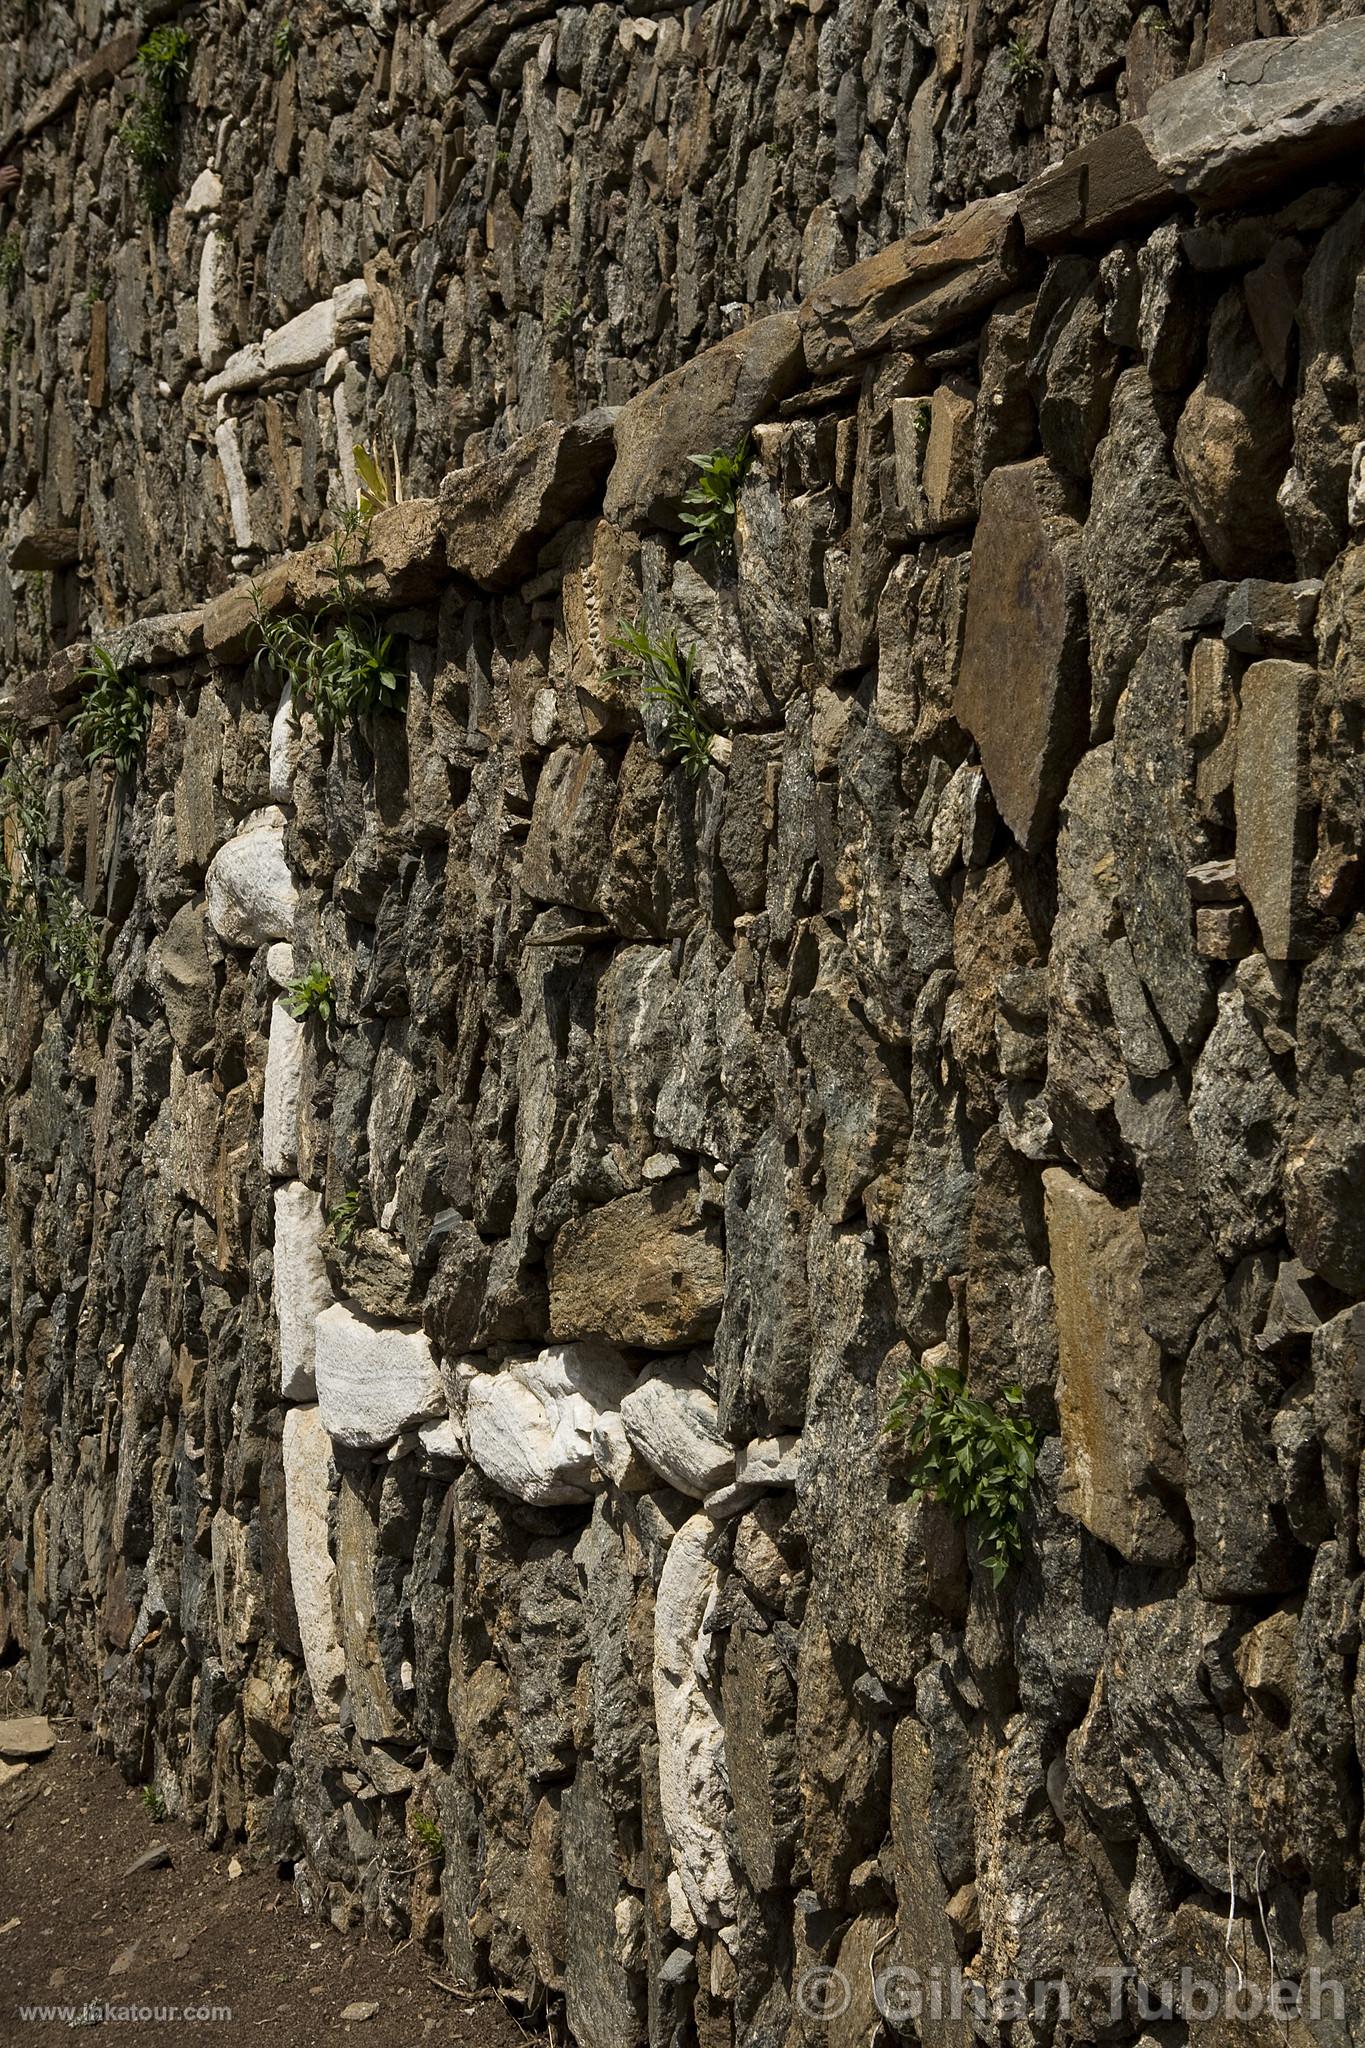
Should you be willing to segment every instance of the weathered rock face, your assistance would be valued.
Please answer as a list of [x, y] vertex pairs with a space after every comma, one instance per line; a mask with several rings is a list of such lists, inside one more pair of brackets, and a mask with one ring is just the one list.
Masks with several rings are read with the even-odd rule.
[[[1358, 23], [1229, 50], [1232, 16], [1057, 6], [1045, 34], [986, 11], [479, 9], [317, 20], [306, 62], [266, 63], [262, 9], [221, 32], [200, 9], [168, 220], [136, 221], [116, 140], [136, 40], [86, 50], [95, 8], [26, 10], [0, 57], [0, 120], [29, 127], [17, 260], [0, 263], [8, 400], [0, 472], [6, 918], [0, 973], [7, 1313], [0, 1364], [0, 1664], [34, 1709], [86, 1713], [131, 1776], [154, 1772], [211, 1840], [292, 1869], [308, 1911], [424, 1942], [452, 1981], [496, 1989], [591, 2048], [867, 2048], [883, 1968], [1070, 1979], [1071, 2017], [903, 2016], [925, 2044], [1175, 2042], [1194, 2015], [1145, 2018], [1137, 1987], [1197, 1967], [1362, 1978], [1359, 1633], [1365, 1210], [1365, 711], [1365, 209], [1354, 195]], [[1015, 1564], [994, 1584], [976, 1527], [923, 1496], [886, 1422], [904, 1374], [927, 1358], [999, 1410], [1015, 1386], [1039, 1440]], [[253, 615], [308, 620], [334, 591], [330, 520], [355, 491], [355, 444], [384, 456], [394, 499], [354, 529], [355, 601], [389, 639], [404, 703], [328, 730], [255, 657]], [[93, 620], [96, 640], [149, 689], [147, 740], [126, 774], [87, 764], [72, 721]], [[683, 549], [680, 493], [747, 432], [733, 548]], [[693, 744], [613, 642], [628, 620], [677, 650]], [[443, 1830], [441, 1877], [411, 1870], [411, 1797]], [[280, 997], [317, 962], [331, 1014], [296, 1020]], [[840, 1971], [849, 2005], [811, 2018], [812, 1969]], [[29, 860], [46, 934], [12, 917]]]

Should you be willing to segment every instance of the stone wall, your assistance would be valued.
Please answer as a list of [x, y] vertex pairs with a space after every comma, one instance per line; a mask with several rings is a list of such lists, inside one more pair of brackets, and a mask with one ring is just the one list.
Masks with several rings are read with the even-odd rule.
[[[286, 1867], [307, 1910], [417, 1938], [455, 1981], [491, 1985], [589, 2048], [868, 2043], [882, 1964], [1074, 1984], [1073, 2010], [1019, 2024], [1029, 2041], [1157, 2040], [1123, 1977], [1336, 1974], [1365, 2012], [1357, 1698], [1365, 1117], [1361, 1072], [1365, 275], [1365, 25], [1251, 45], [1111, 116], [1144, 22], [1115, 21], [1095, 96], [1036, 128], [1040, 153], [1093, 126], [1081, 152], [887, 246], [911, 201], [869, 198], [804, 278], [797, 254], [713, 258], [756, 315], [726, 338], [713, 284], [699, 325], [620, 257], [688, 217], [668, 94], [700, 89], [681, 20], [569, 11], [460, 59], [485, 125], [453, 125], [447, 47], [512, 7], [383, 35], [350, 23], [260, 90], [271, 120], [375, 240], [346, 246], [305, 180], [273, 187], [244, 112], [194, 202], [142, 237], [118, 319], [156, 282], [164, 310], [104, 361], [108, 403], [59, 422], [81, 315], [44, 316], [45, 294], [94, 243], [75, 223], [25, 282], [25, 338], [12, 366], [5, 484], [19, 574], [42, 577], [52, 630], [89, 576], [112, 612], [99, 643], [155, 692], [144, 757], [126, 777], [83, 763], [74, 730], [83, 642], [7, 667], [7, 748], [43, 778], [46, 859], [97, 919], [113, 993], [107, 1009], [7, 953], [1, 1049], [10, 1314], [0, 1395], [0, 1647], [38, 1702], [83, 1712], [126, 1769], [208, 1834]], [[338, 420], [382, 449], [401, 379], [412, 407], [402, 473], [432, 491], [379, 511], [350, 546], [407, 675], [406, 713], [325, 733], [253, 657], [253, 618], [317, 614], [329, 592], [324, 510]], [[997, 1586], [959, 1524], [913, 1492], [886, 1421], [901, 1373], [927, 1356], [999, 1408], [1016, 1384], [1041, 1442], [1019, 1564]], [[459, 264], [478, 161], [487, 259], [562, 261], [609, 322], [552, 402], [536, 317], [482, 302], [465, 332], [495, 355], [523, 332], [533, 377], [488, 399], [457, 352], [431, 377], [375, 249]], [[498, 136], [530, 193], [553, 79], [562, 149], [617, 122], [637, 163], [613, 242], [573, 208], [498, 228]], [[694, 650], [712, 762], [690, 777], [611, 640], [635, 616]], [[232, 184], [280, 219], [197, 388], [195, 278]], [[926, 192], [993, 187], [977, 17], [943, 95]], [[678, 544], [689, 454], [753, 436], [731, 568]], [[85, 82], [41, 132], [77, 207], [120, 178], [103, 146], [122, 75]], [[412, 106], [347, 157], [345, 52], [383, 48], [370, 90], [437, 94], [447, 111], [439, 149]], [[840, 12], [751, 24], [755, 64], [811, 38], [839, 137], [842, 37], [881, 18]], [[258, 590], [236, 581], [215, 480], [237, 450]], [[866, 66], [841, 149], [920, 103]], [[315, 960], [333, 977], [335, 1015], [299, 1024], [280, 995]], [[849, 2008], [812, 2019], [797, 1987], [837, 1969]], [[742, 124], [693, 123], [752, 175]], [[831, 183], [823, 158], [793, 149], [782, 173]], [[924, 2043], [966, 2043], [968, 2021], [921, 2021]], [[1055, 65], [1078, 34], [1058, 9], [1046, 38]], [[224, 81], [196, 59], [194, 121]], [[614, 386], [642, 310], [658, 329]], [[333, 128], [289, 121], [316, 91]], [[748, 209], [782, 244], [776, 197]], [[1269, 2016], [1225, 2038], [1280, 2040]]]

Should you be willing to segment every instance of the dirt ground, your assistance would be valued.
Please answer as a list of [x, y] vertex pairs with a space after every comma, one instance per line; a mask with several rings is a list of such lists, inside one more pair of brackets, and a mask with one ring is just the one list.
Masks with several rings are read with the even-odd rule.
[[[545, 2038], [523, 2028], [496, 2000], [454, 1995], [432, 1982], [435, 1965], [419, 1950], [342, 1935], [303, 1916], [289, 1884], [268, 1871], [229, 1876], [232, 1851], [208, 1852], [183, 1824], [154, 1820], [114, 1768], [93, 1755], [87, 1736], [71, 1725], [56, 1724], [57, 1749], [0, 1792], [0, 2042], [26, 2048], [69, 2042], [74, 2024], [93, 2039], [191, 2041], [219, 2044], [271, 2041], [271, 2048], [316, 2048], [345, 2041], [355, 2048], [419, 2048], [426, 2042], [460, 2048], [524, 2048]], [[132, 1873], [129, 1867], [154, 1844], [165, 1845], [170, 1862]], [[345, 2008], [373, 2006], [372, 2016], [343, 2020]], [[25, 2015], [24, 2007], [51, 2007], [49, 2016]]]

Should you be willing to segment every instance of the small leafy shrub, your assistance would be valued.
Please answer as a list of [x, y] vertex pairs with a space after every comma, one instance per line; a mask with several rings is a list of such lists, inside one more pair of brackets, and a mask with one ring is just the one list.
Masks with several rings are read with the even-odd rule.
[[165, 24], [153, 30], [139, 48], [137, 60], [141, 81], [139, 92], [118, 133], [126, 151], [139, 173], [142, 199], [149, 214], [157, 216], [169, 211], [171, 196], [167, 173], [174, 152], [179, 91], [188, 75], [191, 43], [187, 30]]
[[1012, 81], [1020, 85], [1028, 84], [1042, 76], [1044, 67], [1039, 54], [1024, 34], [1019, 34], [1009, 44], [1006, 51], [1008, 74]]
[[418, 1845], [434, 1856], [444, 1857], [445, 1851], [444, 1835], [438, 1824], [424, 1814], [415, 1811], [408, 1814], [412, 1833]]
[[752, 459], [751, 447], [747, 435], [732, 449], [688, 458], [700, 473], [681, 500], [680, 515], [684, 529], [683, 545], [725, 560], [733, 555], [739, 491]]
[[296, 45], [296, 37], [292, 19], [287, 17], [275, 34], [272, 46], [275, 66], [278, 71], [283, 71], [295, 55]]
[[18, 233], [11, 231], [0, 243], [0, 293], [7, 298], [11, 297], [23, 274], [23, 245]]
[[360, 1225], [361, 1195], [359, 1189], [348, 1189], [328, 1211], [326, 1220], [338, 1248], [344, 1249], [351, 1241]]
[[258, 649], [256, 659], [289, 685], [296, 703], [312, 709], [324, 736], [371, 713], [402, 715], [405, 685], [394, 651], [394, 641], [366, 607], [350, 544], [380, 505], [388, 502], [387, 486], [376, 465], [366, 456], [368, 471], [356, 462], [362, 480], [361, 503], [347, 512], [332, 537], [331, 598], [319, 613], [268, 617], [262, 609], [259, 591], [253, 588]]
[[1004, 1414], [968, 1393], [962, 1375], [951, 1368], [920, 1366], [904, 1373], [885, 1426], [889, 1434], [903, 1438], [909, 1450], [912, 1496], [938, 1500], [958, 1519], [971, 1526], [982, 1567], [997, 1586], [1021, 1553], [1021, 1518], [1036, 1466], [1036, 1431], [1022, 1412], [1022, 1396], [1017, 1386], [1006, 1390]]
[[314, 960], [306, 974], [291, 983], [284, 999], [286, 1009], [297, 1021], [304, 1021], [314, 1016], [324, 1023], [330, 1021], [334, 1008], [333, 982], [331, 976]]
[[167, 1815], [165, 1798], [159, 1786], [150, 1783], [140, 1787], [140, 1797], [147, 1815], [155, 1822], [164, 1821]]
[[660, 641], [652, 638], [640, 620], [625, 626], [610, 644], [629, 658], [610, 672], [613, 677], [638, 677], [643, 698], [660, 706], [664, 720], [664, 746], [678, 757], [688, 774], [698, 779], [708, 768], [716, 732], [700, 702], [695, 672], [696, 649], [682, 651], [672, 628]]
[[121, 775], [131, 771], [141, 756], [151, 716], [151, 696], [142, 680], [121, 670], [105, 650], [94, 649], [91, 664], [81, 671], [78, 679], [89, 684], [74, 726], [88, 761], [110, 760]]
[[48, 969], [59, 984], [70, 989], [96, 1014], [106, 1014], [112, 1006], [108, 972], [104, 962], [101, 929], [66, 875], [46, 862], [46, 788], [40, 764], [19, 754], [17, 731], [9, 723], [0, 729], [0, 832], [7, 858], [0, 865], [0, 940], [16, 959], [35, 969]]

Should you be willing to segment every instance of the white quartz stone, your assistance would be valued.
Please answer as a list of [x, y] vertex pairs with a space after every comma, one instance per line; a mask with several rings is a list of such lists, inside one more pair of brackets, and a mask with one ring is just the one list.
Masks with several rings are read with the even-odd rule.
[[321, 1249], [324, 1215], [321, 1197], [298, 1181], [276, 1188], [274, 1198], [274, 1300], [279, 1336], [281, 1394], [289, 1400], [312, 1401], [316, 1399], [314, 1326], [317, 1315], [331, 1304], [333, 1297]]
[[425, 1424], [418, 1432], [418, 1440], [424, 1452], [431, 1458], [451, 1462], [463, 1462], [466, 1452], [464, 1434], [460, 1424], [453, 1418], [448, 1416], [443, 1419]]
[[653, 1688], [659, 1747], [660, 1798], [663, 1821], [687, 1903], [699, 1925], [716, 1927], [734, 1920], [736, 1908], [735, 1880], [724, 1843], [729, 1808], [723, 1728], [709, 1686], [698, 1669], [702, 1625], [718, 1584], [718, 1568], [707, 1555], [707, 1545], [716, 1532], [708, 1516], [698, 1514], [681, 1525], [668, 1549], [656, 1594], [654, 1639]]
[[279, 941], [269, 946], [266, 955], [266, 971], [273, 985], [277, 988], [283, 990], [291, 986], [296, 977], [295, 961], [293, 947], [287, 942]]
[[236, 837], [214, 854], [205, 878], [207, 913], [214, 931], [225, 944], [251, 948], [277, 939], [292, 939], [297, 893], [285, 858], [282, 814], [272, 809], [256, 814]]
[[320, 1409], [328, 1431], [337, 1442], [356, 1448], [382, 1448], [408, 1428], [446, 1413], [445, 1395], [428, 1340], [420, 1328], [376, 1321], [338, 1302], [318, 1315], [315, 1325], [315, 1369]]
[[236, 421], [229, 418], [220, 421], [215, 429], [215, 443], [229, 500], [229, 513], [235, 544], [239, 549], [250, 549], [254, 543], [248, 487], [241, 455]]
[[262, 1115], [262, 1157], [266, 1172], [275, 1177], [288, 1177], [297, 1167], [299, 1099], [302, 1082], [306, 1025], [292, 1015], [279, 998], [272, 1005], [265, 1074]]
[[194, 218], [218, 211], [221, 206], [223, 193], [221, 180], [211, 166], [206, 166], [195, 179], [185, 200], [184, 209], [187, 216]]
[[293, 712], [291, 687], [287, 684], [283, 688], [272, 724], [269, 755], [269, 793], [273, 803], [279, 804], [291, 801], [299, 751], [299, 731]]
[[265, 338], [264, 346], [265, 375], [295, 374], [322, 366], [347, 331], [369, 308], [369, 293], [363, 279], [355, 279], [338, 288], [331, 297], [306, 309]]
[[800, 1461], [801, 1439], [799, 1435], [790, 1434], [774, 1437], [753, 1439], [738, 1450], [736, 1458], [736, 1480], [749, 1485], [772, 1488], [794, 1487], [797, 1482]]
[[633, 1382], [622, 1355], [609, 1345], [582, 1343], [550, 1347], [533, 1360], [511, 1362], [496, 1372], [479, 1374], [470, 1384], [467, 1397], [466, 1428], [470, 1456], [494, 1484], [517, 1499], [540, 1505], [587, 1501], [594, 1482], [594, 1430], [603, 1415], [617, 1409]]
[[222, 236], [215, 230], [210, 230], [206, 237], [200, 260], [196, 304], [198, 357], [203, 370], [210, 375], [221, 367], [228, 353], [227, 294], [231, 284], [230, 251]]
[[628, 1438], [619, 1412], [613, 1410], [599, 1417], [594, 1425], [592, 1439], [594, 1461], [599, 1471], [619, 1492], [633, 1493], [647, 1491], [655, 1482], [655, 1476], [635, 1453]]
[[717, 1404], [695, 1369], [680, 1361], [654, 1366], [621, 1403], [621, 1416], [627, 1437], [640, 1458], [673, 1487], [699, 1500], [734, 1478], [735, 1452], [720, 1434]]
[[289, 1571], [304, 1660], [316, 1710], [324, 1722], [337, 1723], [345, 1669], [337, 1622], [337, 1580], [328, 1544], [329, 1511], [333, 1479], [331, 1445], [317, 1406], [294, 1406], [285, 1413], [282, 1444]]

